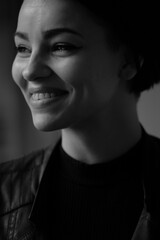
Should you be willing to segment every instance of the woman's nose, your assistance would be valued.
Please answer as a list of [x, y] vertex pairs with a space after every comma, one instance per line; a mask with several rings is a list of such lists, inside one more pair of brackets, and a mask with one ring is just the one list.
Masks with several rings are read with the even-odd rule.
[[28, 81], [34, 81], [41, 80], [41, 79], [49, 77], [52, 73], [52, 71], [51, 69], [43, 59], [39, 59], [38, 57], [34, 57], [30, 59], [29, 62], [28, 62], [23, 70], [22, 74], [24, 79]]

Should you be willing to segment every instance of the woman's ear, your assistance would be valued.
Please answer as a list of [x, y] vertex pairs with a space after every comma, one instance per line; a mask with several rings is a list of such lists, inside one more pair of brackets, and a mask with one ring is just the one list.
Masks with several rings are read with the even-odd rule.
[[137, 63], [132, 53], [131, 52], [131, 51], [125, 49], [124, 54], [123, 62], [122, 63], [119, 74], [120, 79], [125, 80], [123, 81], [127, 81], [133, 79], [136, 75], [142, 66], [144, 61], [142, 57], [141, 56], [137, 59]]
[[121, 67], [119, 75], [120, 79], [127, 81], [133, 79], [137, 73], [137, 71], [136, 64], [130, 63], [132, 62], [128, 62], [126, 63]]

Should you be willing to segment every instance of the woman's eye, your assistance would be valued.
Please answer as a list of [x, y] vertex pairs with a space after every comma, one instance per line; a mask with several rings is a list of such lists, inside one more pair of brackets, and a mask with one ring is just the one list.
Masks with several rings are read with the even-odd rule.
[[26, 56], [30, 55], [31, 54], [31, 50], [29, 48], [22, 45], [21, 47], [21, 45], [16, 47], [17, 51], [17, 53], [23, 56], [23, 55]]
[[57, 44], [56, 44], [52, 47], [52, 51], [54, 54], [63, 56], [72, 54], [73, 52], [81, 48], [81, 47], [73, 45], [74, 44], [59, 43]]

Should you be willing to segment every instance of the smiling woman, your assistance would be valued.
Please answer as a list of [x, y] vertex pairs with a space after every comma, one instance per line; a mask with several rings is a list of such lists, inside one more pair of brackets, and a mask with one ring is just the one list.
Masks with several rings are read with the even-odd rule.
[[[137, 102], [142, 91], [148, 89], [160, 80], [158, 72], [153, 71], [159, 63], [156, 57], [151, 59], [149, 44], [147, 49], [142, 43], [146, 36], [144, 31], [139, 31], [146, 19], [141, 22], [139, 16], [141, 1], [135, 1], [131, 12], [132, 1], [107, 1], [107, 7], [102, 0], [98, 5], [91, 1], [79, 0], [25, 0], [20, 9], [15, 37], [15, 43], [17, 51], [12, 68], [13, 79], [22, 92], [31, 112], [34, 125], [39, 131], [50, 131], [61, 130], [61, 137], [56, 146], [43, 149], [30, 154], [23, 158], [2, 165], [0, 169], [2, 178], [2, 192], [0, 196], [1, 205], [0, 212], [2, 220], [2, 237], [19, 240], [28, 239], [63, 239], [67, 236], [70, 240], [81, 239], [103, 240], [108, 239], [115, 240], [119, 239], [128, 240], [150, 240], [159, 236], [160, 222], [158, 217], [160, 213], [159, 175], [160, 140], [147, 134], [139, 120], [137, 112]], [[157, 77], [151, 79], [151, 73]], [[151, 69], [147, 66], [152, 62]]]
[[[16, 45], [18, 49], [18, 53], [13, 66], [13, 76], [16, 82], [20, 87], [24, 95], [31, 110], [34, 123], [37, 128], [43, 130], [50, 130], [61, 129], [67, 124], [71, 124], [74, 118], [74, 126], [82, 117], [86, 118], [90, 110], [90, 115], [92, 115], [92, 109], [95, 101], [97, 109], [102, 107], [111, 93], [117, 81], [110, 78], [108, 82], [108, 95], [104, 83], [106, 86], [105, 76], [115, 75], [118, 69], [118, 59], [121, 57], [119, 53], [114, 54], [108, 49], [105, 50], [100, 43], [105, 41], [104, 36], [104, 32], [101, 27], [93, 23], [88, 16], [83, 14], [83, 6], [77, 6], [77, 4], [70, 3], [70, 7], [64, 2], [60, 4], [55, 2], [56, 8], [54, 8], [51, 1], [39, 3], [38, 7], [33, 8], [34, 2], [26, 2], [22, 7], [17, 28], [17, 33], [15, 37]], [[37, 93], [47, 93], [45, 88], [53, 89], [53, 101], [49, 101], [47, 106], [43, 107], [46, 100], [37, 101], [33, 103], [29, 93], [29, 88], [42, 89]], [[101, 84], [97, 82], [96, 76], [102, 73]], [[74, 16], [72, 8], [80, 7], [79, 15], [76, 10]], [[58, 89], [61, 94], [56, 96], [54, 89]], [[95, 59], [90, 65], [88, 60], [91, 58]], [[80, 21], [81, 14], [85, 15], [83, 21]], [[34, 31], [29, 27], [34, 24]], [[45, 16], [46, 8], [48, 14]], [[97, 100], [99, 98], [99, 107]], [[60, 11], [56, 11], [57, 7]], [[65, 14], [63, 9], [66, 9]], [[75, 20], [73, 23], [73, 17]]]

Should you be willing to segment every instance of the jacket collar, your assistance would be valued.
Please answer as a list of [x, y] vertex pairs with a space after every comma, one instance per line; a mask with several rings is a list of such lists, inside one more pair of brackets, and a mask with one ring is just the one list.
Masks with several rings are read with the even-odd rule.
[[[54, 167], [56, 160], [58, 157], [58, 152], [57, 150], [59, 145], [61, 141], [57, 141], [56, 145], [50, 147], [45, 157], [47, 160], [43, 162], [46, 162], [47, 163], [45, 167], [44, 168], [43, 175], [40, 181], [39, 187], [38, 187], [34, 201], [29, 215], [29, 219], [33, 224], [41, 226], [41, 219], [40, 215], [42, 216], [46, 216], [47, 218], [47, 212], [51, 210], [49, 209], [53, 204], [53, 199], [50, 198], [54, 195], [52, 195], [52, 191], [54, 188], [52, 184], [51, 185], [51, 180], [52, 178], [52, 183], [54, 182], [53, 177], [54, 176], [57, 174], [53, 172], [55, 168]], [[46, 202], [46, 198], [47, 200], [47, 205]]]

